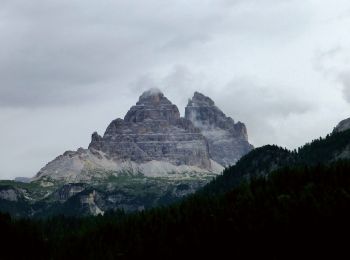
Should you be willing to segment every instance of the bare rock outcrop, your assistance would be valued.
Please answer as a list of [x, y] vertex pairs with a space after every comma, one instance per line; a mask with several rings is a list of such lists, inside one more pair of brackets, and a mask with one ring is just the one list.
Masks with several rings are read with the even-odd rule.
[[177, 106], [173, 104], [158, 90], [150, 90], [145, 92], [141, 95], [137, 104], [130, 109], [123, 119], [117, 119], [111, 122], [102, 137], [94, 132], [89, 148], [101, 151], [115, 160], [120, 161], [130, 160], [137, 163], [143, 163], [151, 161], [165, 161], [177, 165], [184, 165], [197, 166], [201, 168], [208, 169], [211, 167], [207, 142], [205, 138], [197, 128], [193, 126], [191, 121], [181, 118]]
[[199, 128], [207, 140], [209, 145], [209, 152], [212, 159], [223, 166], [233, 165], [244, 155], [253, 149], [253, 146], [248, 141], [248, 136], [246, 126], [240, 122], [235, 123], [233, 119], [225, 115], [215, 104], [210, 98], [198, 92], [195, 92], [193, 98], [189, 100], [188, 104], [185, 111], [185, 118], [191, 120], [195, 127]]

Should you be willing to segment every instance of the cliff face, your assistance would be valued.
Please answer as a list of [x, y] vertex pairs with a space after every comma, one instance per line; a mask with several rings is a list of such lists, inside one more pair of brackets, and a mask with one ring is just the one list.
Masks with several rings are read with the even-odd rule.
[[248, 142], [246, 126], [242, 122], [235, 123], [233, 119], [225, 115], [210, 98], [196, 92], [186, 107], [185, 118], [181, 118], [177, 106], [173, 104], [158, 89], [152, 89], [143, 93], [136, 104], [132, 106], [123, 119], [118, 118], [111, 122], [102, 137], [97, 132], [93, 133], [91, 142], [88, 149], [81, 148], [76, 151], [69, 151], [58, 157], [42, 168], [34, 179], [36, 180], [45, 177], [67, 183], [85, 182], [106, 177], [107, 173], [115, 176], [127, 172], [133, 175], [141, 174], [154, 177], [168, 176], [174, 173], [182, 177], [184, 173], [196, 172], [196, 174], [207, 173], [220, 173], [223, 167], [235, 164], [237, 160], [253, 148]]
[[246, 126], [240, 122], [235, 123], [233, 119], [225, 115], [215, 104], [210, 98], [196, 91], [194, 95], [189, 101], [185, 111], [185, 118], [191, 121], [195, 127], [199, 128], [207, 140], [209, 145], [209, 152], [212, 159], [223, 166], [233, 165], [244, 155], [254, 148], [250, 143], [249, 145]]
[[209, 155], [207, 141], [197, 128], [194, 127], [191, 121], [180, 117], [179, 109], [173, 104], [160, 92], [156, 90], [150, 90], [141, 95], [136, 105], [131, 108], [123, 119], [117, 119], [111, 122], [102, 137], [94, 132], [89, 148], [103, 152], [115, 160], [120, 161], [130, 160], [137, 163], [143, 163], [151, 161], [164, 161], [176, 165], [185, 165], [196, 166], [206, 169], [210, 169], [211, 165]]
[[69, 151], [58, 157], [42, 168], [34, 179], [36, 180], [45, 177], [67, 183], [78, 182], [88, 182], [94, 179], [100, 179], [105, 177], [106, 173], [117, 176], [126, 172], [135, 175], [141, 174], [148, 176], [157, 177], [195, 172], [200, 173], [220, 173], [223, 167], [210, 160], [208, 142], [199, 129], [195, 127], [191, 121], [181, 117], [177, 106], [173, 104], [158, 90], [153, 89], [142, 93], [136, 105], [131, 107], [123, 119], [116, 119], [111, 122], [102, 137], [97, 132], [93, 133], [91, 142], [88, 149], [81, 148], [76, 151]]

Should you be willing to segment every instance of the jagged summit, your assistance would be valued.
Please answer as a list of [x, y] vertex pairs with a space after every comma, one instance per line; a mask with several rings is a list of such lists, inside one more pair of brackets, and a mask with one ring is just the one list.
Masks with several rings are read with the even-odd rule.
[[202, 106], [200, 107], [211, 106], [215, 106], [215, 104], [213, 100], [206, 96], [201, 93], [200, 93], [196, 91], [193, 96], [193, 98], [189, 100], [188, 105], [188, 106], [197, 107]]
[[79, 149], [78, 151], [65, 153], [46, 165], [38, 174], [37, 178], [45, 176], [62, 180], [66, 179], [70, 182], [86, 181], [97, 177], [96, 172], [102, 173], [106, 171], [111, 172], [129, 172], [149, 176], [162, 175], [167, 176], [171, 173], [181, 174], [185, 172], [210, 173], [220, 173], [224, 166], [232, 165], [243, 155], [253, 148], [247, 141], [247, 133], [245, 125], [239, 122], [235, 123], [232, 118], [228, 117], [215, 105], [214, 101], [199, 92], [195, 92], [193, 97], [187, 105], [185, 118], [180, 117], [179, 109], [158, 89], [151, 89], [142, 93], [135, 105], [130, 108], [123, 119], [117, 118], [110, 123], [102, 136], [95, 131], [92, 135], [88, 149]]
[[154, 88], [146, 91], [139, 97], [139, 101], [135, 104], [141, 106], [143, 105], [154, 106], [170, 105], [172, 104], [164, 95], [159, 89]]
[[211, 162], [207, 141], [198, 128], [195, 127], [191, 121], [181, 117], [178, 108], [168, 100], [160, 90], [152, 89], [143, 93], [136, 104], [132, 106], [123, 119], [119, 118], [111, 121], [102, 137], [97, 132], [93, 133], [88, 149], [81, 149], [76, 152], [66, 153], [58, 157], [42, 169], [37, 176], [55, 176], [62, 179], [67, 174], [70, 179], [75, 178], [80, 181], [85, 180], [87, 175], [91, 177], [90, 173], [96, 171], [96, 167], [100, 171], [104, 169], [110, 171], [129, 171], [153, 176], [155, 172], [159, 174], [163, 174], [195, 171], [210, 172], [214, 171], [219, 173], [222, 168], [216, 164]]
[[205, 139], [198, 129], [196, 129], [190, 121], [180, 117], [179, 111], [176, 105], [172, 104], [159, 90], [152, 89], [143, 93], [140, 97], [136, 105], [130, 108], [123, 120], [119, 119], [113, 120], [107, 128], [103, 137], [101, 137], [96, 133], [93, 134], [92, 139], [89, 149], [95, 149], [109, 155], [113, 159], [122, 161], [129, 160], [139, 163], [149, 162], [153, 160], [170, 162], [175, 165], [187, 165], [196, 166], [209, 170], [211, 166], [207, 144]]
[[235, 123], [231, 117], [228, 117], [216, 106], [214, 101], [208, 97], [198, 92], [195, 92], [193, 97], [189, 101], [185, 111], [185, 118], [191, 121], [196, 127], [200, 129], [202, 133], [206, 138], [209, 144], [210, 157], [217, 162], [224, 166], [233, 165], [245, 154], [252, 150], [253, 146], [249, 144], [246, 126], [240, 122]]
[[[212, 99], [198, 92], [195, 92], [193, 98], [189, 100], [188, 104], [185, 111], [185, 117], [193, 122], [195, 126], [196, 126], [202, 129], [207, 128], [218, 127], [222, 129], [226, 129], [227, 130], [235, 126], [235, 122], [232, 118], [228, 117], [217, 107]], [[245, 125], [242, 130], [246, 134]]]
[[164, 94], [163, 93], [160, 89], [156, 88], [152, 88], [143, 92], [139, 99], [139, 101], [152, 98], [164, 98]]
[[164, 95], [160, 90], [156, 89], [151, 89], [146, 91], [140, 96], [138, 101], [135, 106], [131, 107], [123, 119], [127, 122], [131, 122], [135, 123], [142, 122], [145, 120], [150, 120], [154, 121], [156, 120], [174, 122], [180, 118], [180, 114], [178, 109], [176, 105], [172, 104]]

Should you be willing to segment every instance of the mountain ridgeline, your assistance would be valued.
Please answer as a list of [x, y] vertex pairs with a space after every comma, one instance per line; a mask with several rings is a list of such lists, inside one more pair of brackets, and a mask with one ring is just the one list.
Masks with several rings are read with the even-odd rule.
[[98, 177], [102, 178], [106, 176], [98, 176], [95, 171], [113, 171], [115, 176], [128, 172], [131, 176], [140, 174], [150, 177], [168, 177], [169, 173], [181, 177], [187, 172], [203, 174], [208, 173], [219, 174], [224, 167], [234, 163], [245, 154], [252, 150], [253, 146], [249, 144], [245, 125], [241, 122], [235, 123], [233, 119], [226, 116], [214, 103], [210, 98], [196, 92], [186, 108], [185, 118], [181, 118], [177, 106], [173, 104], [157, 89], [152, 89], [142, 94], [135, 106], [132, 106], [123, 119], [118, 118], [110, 123], [102, 137], [96, 132], [92, 134], [92, 139], [88, 149], [80, 149], [75, 152], [67, 152], [60, 156], [40, 170], [35, 179], [52, 179], [70, 183], [77, 182], [88, 182], [92, 179]]
[[240, 122], [235, 123], [233, 119], [225, 115], [215, 104], [211, 99], [198, 92], [195, 92], [193, 98], [189, 100], [185, 110], [185, 118], [191, 121], [195, 127], [199, 128], [208, 142], [210, 156], [213, 160], [226, 167], [234, 164], [244, 155], [253, 149], [253, 146], [249, 144], [246, 126]]
[[122, 209], [128, 212], [142, 210], [171, 203], [201, 188], [221, 172], [226, 166], [235, 164], [242, 156], [252, 150], [253, 146], [248, 141], [247, 129], [243, 123], [236, 122], [221, 111], [210, 98], [196, 91], [185, 110], [185, 117], [181, 117], [178, 109], [159, 89], [151, 89], [143, 93], [136, 104], [130, 108], [123, 119], [119, 118], [112, 121], [102, 136], [95, 132], [87, 149], [80, 148], [76, 151], [66, 151], [45, 166], [27, 183], [8, 181], [0, 181], [0, 210], [7, 211], [16, 216], [47, 216], [56, 214], [79, 215], [98, 215], [110, 210]]
[[350, 129], [345, 129], [342, 131], [335, 131], [324, 138], [320, 138], [308, 143], [296, 150], [292, 151], [273, 145], [268, 145], [255, 149], [246, 155], [242, 157], [236, 165], [225, 169], [222, 175], [218, 176], [211, 182], [203, 188], [200, 192], [211, 194], [217, 194], [224, 193], [238, 186], [243, 182], [248, 181], [253, 178], [269, 176], [267, 175], [274, 171], [285, 167], [314, 166], [320, 164], [328, 164], [340, 160], [346, 160], [350, 159]]

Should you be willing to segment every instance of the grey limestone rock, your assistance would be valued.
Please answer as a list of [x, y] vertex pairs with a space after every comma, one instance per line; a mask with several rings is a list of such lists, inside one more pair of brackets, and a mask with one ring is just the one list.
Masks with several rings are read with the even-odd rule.
[[68, 183], [70, 184], [66, 184], [61, 187], [52, 194], [53, 198], [57, 201], [63, 202], [67, 200], [76, 194], [77, 194], [81, 192], [85, 189], [85, 185], [81, 183]]
[[188, 104], [185, 111], [185, 118], [191, 121], [195, 127], [199, 128], [208, 141], [210, 157], [221, 165], [226, 166], [235, 164], [241, 157], [254, 148], [248, 141], [248, 136], [246, 126], [240, 122], [235, 123], [233, 119], [225, 115], [215, 104], [210, 98], [198, 92], [195, 92], [193, 98], [189, 100]]
[[185, 118], [180, 117], [179, 109], [167, 99], [162, 92], [156, 89], [152, 89], [143, 93], [136, 104], [132, 106], [123, 119], [119, 118], [112, 121], [101, 137], [96, 131], [92, 135], [91, 142], [88, 149], [80, 148], [76, 151], [68, 151], [61, 155], [41, 169], [33, 180], [46, 179], [42, 185], [53, 185], [52, 180], [67, 183], [89, 182], [94, 179], [107, 178], [110, 174], [117, 175], [123, 172], [127, 172], [136, 175], [140, 173], [146, 176], [167, 176], [174, 173], [181, 175], [191, 172], [203, 173], [214, 172], [218, 174], [222, 171], [223, 166], [233, 165], [242, 156], [253, 148], [248, 142], [246, 126], [242, 122], [235, 123], [233, 119], [225, 115], [210, 98], [196, 92], [186, 108]]
[[172, 104], [159, 90], [152, 89], [143, 93], [140, 97], [138, 102], [129, 110], [123, 119], [117, 119], [111, 122], [102, 137], [95, 133], [93, 134], [89, 149], [95, 149], [103, 152], [115, 160], [121, 161], [126, 160], [130, 160], [139, 163], [155, 160], [158, 161], [166, 161], [176, 165], [189, 165], [207, 169], [211, 168], [207, 141], [198, 128], [194, 127], [191, 121], [180, 117], [179, 111], [176, 105]]

